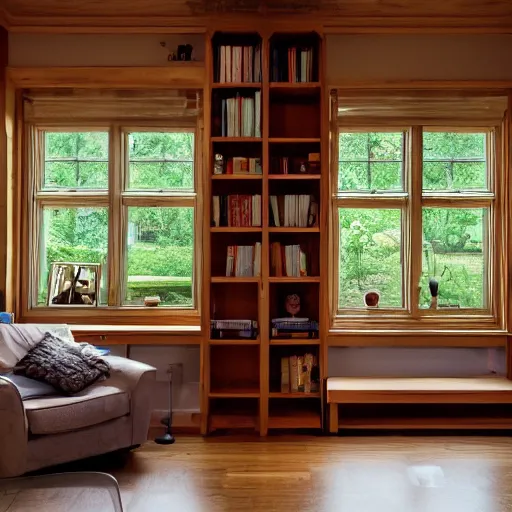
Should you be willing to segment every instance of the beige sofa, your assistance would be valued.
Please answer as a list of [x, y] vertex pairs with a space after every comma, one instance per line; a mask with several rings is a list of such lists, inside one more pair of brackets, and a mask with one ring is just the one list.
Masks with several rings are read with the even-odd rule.
[[55, 396], [22, 401], [17, 388], [7, 379], [0, 377], [0, 478], [13, 477], [45, 467], [110, 452], [140, 444], [146, 441], [152, 408], [151, 399], [157, 370], [145, 364], [114, 356], [105, 356], [111, 366], [111, 377], [105, 381], [94, 384], [82, 392], [71, 397]]

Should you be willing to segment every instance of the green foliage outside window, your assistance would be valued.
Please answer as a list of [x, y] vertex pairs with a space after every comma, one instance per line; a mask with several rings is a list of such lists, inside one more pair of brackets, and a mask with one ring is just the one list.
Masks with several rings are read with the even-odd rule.
[[[145, 296], [159, 295], [163, 305], [187, 307], [194, 305], [192, 292], [194, 227], [193, 208], [168, 208], [138, 207], [129, 209], [127, 278], [125, 304], [141, 305]], [[38, 301], [41, 305], [45, 300], [48, 270], [52, 261], [63, 261], [101, 263], [104, 275], [102, 282], [101, 304], [107, 304], [107, 290], [108, 208], [44, 208], [43, 231], [40, 250], [41, 264]], [[144, 191], [159, 190], [194, 190], [194, 134], [189, 132], [138, 132], [128, 134], [129, 154], [129, 176], [127, 188]], [[108, 132], [46, 132], [45, 139], [44, 187], [48, 189], [108, 189], [108, 173], [109, 137]]]
[[[462, 208], [424, 208], [423, 213], [423, 270], [421, 280], [420, 307], [429, 307], [428, 279], [433, 278], [439, 279], [439, 304], [471, 308], [482, 308], [486, 306], [485, 293], [485, 235], [487, 228], [487, 210]], [[339, 208], [340, 233], [339, 308], [363, 307], [363, 294], [376, 288], [381, 294], [380, 306], [402, 307], [402, 253], [400, 211], [375, 208], [370, 209], [352, 208]], [[404, 133], [339, 133], [339, 192], [394, 192], [402, 190], [403, 170]], [[486, 133], [425, 132], [423, 142], [423, 188], [425, 192], [461, 192], [487, 189]]]

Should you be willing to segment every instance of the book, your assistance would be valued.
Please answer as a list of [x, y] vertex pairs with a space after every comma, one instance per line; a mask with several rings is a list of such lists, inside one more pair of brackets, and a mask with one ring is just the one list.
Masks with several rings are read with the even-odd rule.
[[261, 213], [261, 195], [230, 195], [226, 196], [212, 196], [212, 225], [215, 227], [260, 227], [262, 222]]
[[232, 45], [221, 45], [217, 47], [214, 78], [216, 82], [225, 83], [254, 83], [261, 82], [261, 46], [258, 44], [246, 46]]
[[274, 227], [309, 227], [316, 226], [318, 222], [318, 204], [313, 195], [304, 194], [298, 195], [270, 196], [270, 219]]
[[307, 268], [307, 257], [305, 253], [301, 248], [300, 245], [283, 245], [279, 242], [275, 242], [271, 244], [270, 251], [270, 260], [271, 274], [276, 277], [305, 277], [308, 275]]
[[228, 246], [227, 250], [226, 265], [226, 277], [258, 277], [261, 273], [261, 243], [258, 242], [253, 245], [247, 246]]
[[[261, 137], [261, 91], [236, 93], [233, 96], [220, 99], [220, 134], [224, 137]], [[213, 119], [217, 119], [216, 126], [217, 131], [219, 121], [218, 110]]]

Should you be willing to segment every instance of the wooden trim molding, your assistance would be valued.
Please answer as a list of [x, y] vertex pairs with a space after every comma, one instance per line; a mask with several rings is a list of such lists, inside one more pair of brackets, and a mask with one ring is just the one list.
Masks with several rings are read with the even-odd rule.
[[177, 62], [164, 67], [75, 67], [7, 68], [7, 75], [17, 88], [53, 88], [64, 87], [68, 88], [159, 89], [173, 88], [184, 89], [202, 89], [204, 85], [205, 69], [203, 62]]

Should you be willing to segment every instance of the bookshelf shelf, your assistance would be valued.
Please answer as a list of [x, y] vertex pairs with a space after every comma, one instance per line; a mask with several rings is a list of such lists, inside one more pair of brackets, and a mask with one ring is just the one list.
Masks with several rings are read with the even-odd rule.
[[320, 340], [317, 338], [270, 338], [270, 344], [274, 346], [295, 346], [307, 345], [309, 346], [320, 345]]
[[269, 139], [270, 144], [271, 143], [277, 143], [281, 144], [288, 143], [320, 143], [321, 139], [320, 138], [300, 137], [273, 137]]
[[[204, 179], [207, 219], [204, 229], [205, 281], [208, 285], [202, 302], [206, 326], [221, 326], [205, 337], [202, 352], [204, 383], [201, 432], [205, 434], [217, 429], [251, 429], [263, 436], [271, 429], [316, 429], [322, 427], [321, 384], [325, 357], [323, 300], [326, 263], [323, 256], [324, 236], [319, 226], [325, 224], [328, 188], [326, 177], [328, 161], [323, 131], [328, 124], [325, 102], [326, 94], [323, 65], [325, 48], [323, 37], [317, 33], [276, 32], [269, 36], [257, 32], [221, 31], [208, 36], [207, 67], [209, 99], [205, 103], [205, 171]], [[309, 318], [307, 322], [285, 323], [277, 320], [289, 315], [286, 309], [287, 300], [299, 295], [301, 305], [298, 317]], [[254, 338], [244, 338], [237, 329], [248, 329]], [[260, 277], [225, 277], [231, 275], [256, 274]], [[301, 274], [305, 268], [307, 277], [280, 277]], [[274, 227], [292, 224], [313, 227]], [[280, 392], [300, 389], [314, 392]], [[231, 334], [222, 327], [234, 329]], [[294, 337], [316, 335], [312, 338]]]
[[220, 390], [215, 390], [210, 392], [209, 395], [210, 398], [259, 398], [260, 394], [259, 390], [253, 389], [222, 389]]
[[221, 142], [224, 143], [255, 143], [262, 142], [262, 137], [247, 137], [237, 136], [233, 137], [221, 136], [211, 137], [211, 141], [217, 143]]
[[262, 175], [260, 174], [215, 174], [210, 176], [212, 180], [248, 180], [262, 180]]
[[210, 278], [212, 283], [257, 283], [262, 279], [259, 277], [232, 277], [218, 276], [214, 276]]
[[293, 393], [269, 392], [269, 398], [295, 399], [316, 398], [320, 398], [322, 393], [318, 392], [306, 393], [303, 392]]
[[241, 346], [248, 345], [260, 345], [260, 339], [258, 338], [256, 339], [209, 339], [210, 345], [237, 345]]
[[317, 174], [269, 174], [268, 176], [269, 180], [320, 180], [322, 175]]
[[269, 232], [274, 233], [317, 233], [321, 230], [317, 227], [269, 227]]
[[305, 276], [307, 277], [269, 277], [269, 282], [272, 283], [320, 283], [320, 277], [311, 277]]
[[210, 230], [213, 233], [257, 233], [262, 232], [262, 227], [211, 227]]
[[225, 89], [234, 88], [257, 89], [261, 89], [261, 83], [257, 82], [225, 82], [219, 83], [217, 82], [212, 84], [212, 89]]

